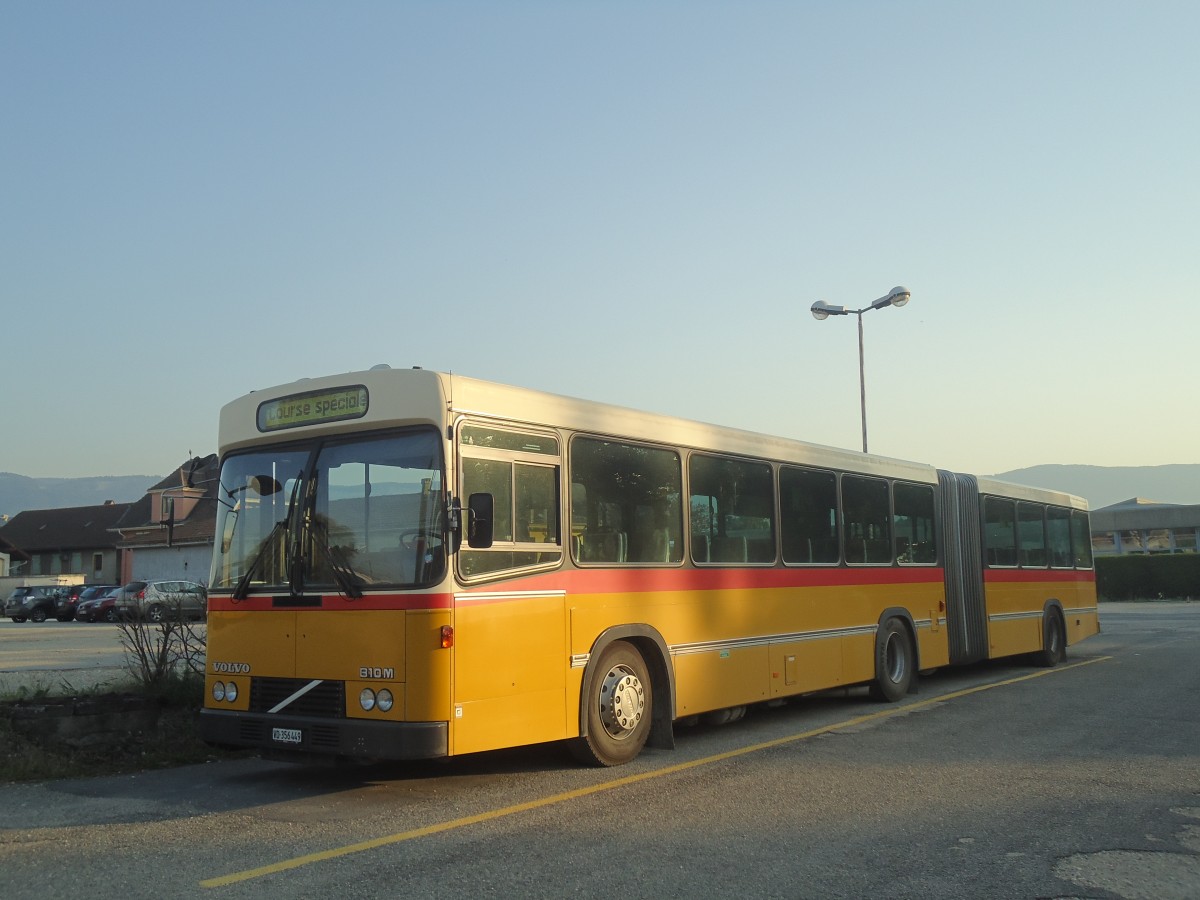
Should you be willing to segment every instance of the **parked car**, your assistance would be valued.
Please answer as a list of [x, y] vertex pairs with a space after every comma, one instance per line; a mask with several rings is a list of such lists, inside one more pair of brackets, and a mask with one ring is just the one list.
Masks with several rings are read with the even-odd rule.
[[16, 588], [7, 600], [4, 609], [4, 615], [11, 618], [13, 622], [23, 622], [28, 619], [34, 622], [42, 622], [55, 613], [55, 602], [58, 586], [30, 586]]
[[207, 613], [207, 592], [202, 585], [188, 581], [157, 581], [153, 582], [134, 582], [123, 587], [115, 603], [120, 616], [131, 619], [142, 619], [157, 623], [168, 618], [204, 618]]
[[[83, 617], [81, 610], [89, 601], [97, 600], [118, 587], [114, 585], [90, 585], [84, 587], [76, 602], [70, 604], [71, 616], [80, 621], [87, 621]], [[60, 598], [58, 609], [63, 609], [63, 602]], [[60, 614], [60, 621], [68, 621], [64, 619]]]
[[96, 596], [79, 602], [76, 608], [76, 617], [77, 621], [94, 622], [100, 621], [115, 622], [120, 618], [116, 608], [117, 599], [123, 589], [119, 587], [111, 587]]
[[85, 591], [89, 589], [88, 585], [78, 584], [59, 588], [56, 593], [54, 614], [58, 621], [63, 622], [71, 621], [75, 616], [75, 612], [78, 601]]

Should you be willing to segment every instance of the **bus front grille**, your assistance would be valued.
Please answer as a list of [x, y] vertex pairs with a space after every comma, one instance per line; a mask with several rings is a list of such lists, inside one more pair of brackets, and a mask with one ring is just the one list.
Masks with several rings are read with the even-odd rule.
[[310, 680], [298, 679], [255, 678], [251, 681], [250, 711], [260, 713], [277, 712], [284, 715], [308, 716], [327, 718], [345, 718], [344, 681], [321, 681], [281, 708], [277, 707], [311, 684]]

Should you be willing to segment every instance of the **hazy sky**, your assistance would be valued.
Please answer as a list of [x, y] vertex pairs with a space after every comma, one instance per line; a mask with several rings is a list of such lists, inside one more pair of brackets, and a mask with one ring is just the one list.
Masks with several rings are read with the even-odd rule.
[[816, 299], [860, 309], [899, 283], [912, 289], [910, 305], [864, 316], [870, 450], [984, 475], [1039, 463], [1144, 465], [1200, 461], [1200, 67], [1195, 60], [1200, 4], [1189, 2], [285, 2], [0, 2], [0, 315], [4, 408], [0, 429], [0, 470], [34, 476], [165, 474], [192, 454], [215, 452], [219, 406], [257, 387], [382, 364], [432, 368], [850, 448], [860, 447], [857, 341], [854, 317], [814, 321], [808, 309]]

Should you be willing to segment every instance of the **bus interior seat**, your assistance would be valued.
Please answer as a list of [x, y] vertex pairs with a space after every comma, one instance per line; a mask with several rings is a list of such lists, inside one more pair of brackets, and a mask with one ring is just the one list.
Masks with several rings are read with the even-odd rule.
[[623, 532], [614, 531], [608, 532], [597, 532], [589, 532], [582, 536], [582, 558], [587, 561], [594, 562], [626, 562], [628, 551], [627, 535]]
[[758, 563], [773, 563], [775, 559], [775, 545], [772, 538], [761, 538], [746, 539], [747, 562]]
[[672, 543], [669, 528], [658, 528], [634, 533], [629, 542], [628, 551], [628, 560], [635, 562], [646, 562], [663, 563], [671, 561], [671, 547]]
[[748, 562], [747, 540], [744, 536], [722, 538], [718, 537], [713, 540], [712, 554], [714, 562]]

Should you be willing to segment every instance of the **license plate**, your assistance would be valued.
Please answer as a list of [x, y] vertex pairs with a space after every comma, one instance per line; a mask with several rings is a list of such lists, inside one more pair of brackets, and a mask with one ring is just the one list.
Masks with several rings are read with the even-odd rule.
[[300, 729], [272, 728], [272, 740], [276, 742], [298, 744], [302, 742], [302, 733]]

